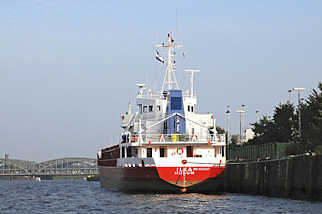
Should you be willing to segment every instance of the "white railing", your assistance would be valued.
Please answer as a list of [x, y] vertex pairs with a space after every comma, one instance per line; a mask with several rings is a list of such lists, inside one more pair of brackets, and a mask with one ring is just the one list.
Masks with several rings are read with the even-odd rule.
[[[137, 94], [137, 98], [150, 99], [162, 99], [164, 98], [162, 94], [156, 93], [146, 93], [138, 95]], [[182, 91], [182, 97], [191, 97], [191, 93], [190, 90], [188, 91]], [[196, 95], [193, 95], [192, 98], [196, 98]]]
[[124, 138], [121, 143], [126, 143], [147, 142], [158, 142], [162, 143], [177, 142], [196, 142], [196, 143], [200, 142], [204, 143], [205, 142], [225, 142], [225, 134], [220, 134], [203, 136], [184, 134], [142, 134], [141, 136], [139, 135], [135, 135], [127, 136], [124, 141]]

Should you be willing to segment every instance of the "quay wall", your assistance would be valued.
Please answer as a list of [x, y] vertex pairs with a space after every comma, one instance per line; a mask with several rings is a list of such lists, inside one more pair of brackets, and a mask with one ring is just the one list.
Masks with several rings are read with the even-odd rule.
[[304, 155], [292, 156], [278, 159], [268, 160], [228, 162], [225, 172], [225, 190], [226, 192], [262, 195], [276, 197], [281, 197], [304, 200], [315, 200], [322, 201], [322, 155], [315, 155], [308, 154]]

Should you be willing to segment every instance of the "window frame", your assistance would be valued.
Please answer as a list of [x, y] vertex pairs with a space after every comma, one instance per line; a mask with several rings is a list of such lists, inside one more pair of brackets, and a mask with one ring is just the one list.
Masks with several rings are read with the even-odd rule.
[[[147, 157], [153, 157], [153, 149], [152, 148], [148, 148], [146, 149], [147, 153]], [[152, 152], [149, 152], [150, 151]], [[150, 154], [151, 154], [151, 155], [150, 156]]]
[[146, 105], [144, 106], [143, 107], [143, 113], [149, 112], [148, 111], [148, 106]]

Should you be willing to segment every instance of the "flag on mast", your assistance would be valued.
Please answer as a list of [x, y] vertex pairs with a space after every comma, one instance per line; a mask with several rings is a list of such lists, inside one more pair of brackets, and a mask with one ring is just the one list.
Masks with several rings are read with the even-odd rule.
[[164, 63], [164, 61], [162, 57], [160, 55], [157, 49], [156, 50], [156, 59], [161, 62]]

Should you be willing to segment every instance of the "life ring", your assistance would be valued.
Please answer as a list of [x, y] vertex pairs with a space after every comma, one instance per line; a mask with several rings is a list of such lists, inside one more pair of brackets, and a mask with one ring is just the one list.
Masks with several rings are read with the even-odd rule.
[[177, 154], [182, 155], [184, 151], [183, 150], [182, 148], [177, 148]]

